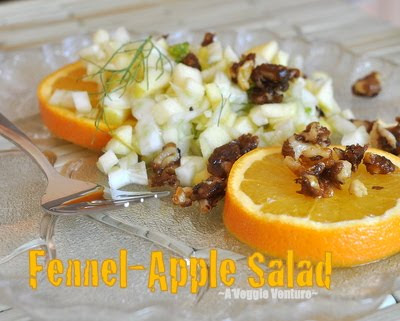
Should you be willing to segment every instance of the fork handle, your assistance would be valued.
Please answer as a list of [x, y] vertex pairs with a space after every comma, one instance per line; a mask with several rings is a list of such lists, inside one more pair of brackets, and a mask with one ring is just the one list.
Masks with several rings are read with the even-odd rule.
[[51, 165], [46, 157], [40, 150], [26, 135], [9, 120], [0, 112], [0, 134], [10, 141], [17, 145], [37, 163], [47, 177], [48, 178], [52, 177], [56, 172], [52, 165]]

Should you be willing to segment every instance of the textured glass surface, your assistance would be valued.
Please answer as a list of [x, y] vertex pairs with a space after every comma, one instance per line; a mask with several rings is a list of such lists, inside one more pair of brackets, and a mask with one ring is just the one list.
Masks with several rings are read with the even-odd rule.
[[[207, 291], [200, 301], [185, 288], [174, 295], [157, 291], [153, 293], [147, 289], [148, 272], [144, 271], [129, 271], [128, 288], [124, 289], [101, 286], [97, 288], [68, 288], [64, 286], [57, 288], [50, 286], [46, 279], [41, 280], [36, 291], [29, 289], [28, 281], [27, 254], [23, 254], [10, 262], [0, 266], [0, 302], [23, 309], [28, 315], [41, 320], [80, 320], [165, 320], [168, 314], [168, 319], [197, 320], [213, 319], [238, 320], [303, 320], [307, 319], [330, 320], [360, 316], [376, 308], [386, 294], [396, 289], [395, 279], [400, 273], [400, 254], [376, 263], [349, 269], [335, 269], [332, 276], [332, 291], [315, 290], [320, 293], [311, 300], [226, 300], [218, 293], [226, 289], [222, 286]], [[354, 56], [337, 45], [318, 42], [310, 43], [300, 39], [279, 39], [271, 32], [260, 30], [240, 33], [221, 31], [217, 36], [226, 44], [231, 44], [238, 52], [272, 39], [277, 39], [284, 50], [292, 53], [292, 64], [301, 68], [308, 74], [315, 70], [325, 71], [332, 75], [337, 99], [342, 108], [352, 108], [358, 118], [374, 119], [378, 117], [390, 123], [399, 112], [400, 68], [382, 60]], [[0, 53], [0, 111], [13, 120], [42, 148], [54, 150], [59, 157], [56, 164], [63, 174], [77, 178], [103, 183], [105, 179], [98, 174], [94, 166], [96, 155], [82, 150], [52, 137], [40, 122], [35, 94], [38, 82], [42, 77], [66, 63], [76, 60], [76, 51], [89, 42], [87, 37], [66, 38], [61, 44], [50, 44], [40, 48], [14, 52]], [[18, 151], [2, 151], [0, 157], [0, 257], [9, 254], [12, 250], [26, 242], [39, 237], [39, 223], [42, 215], [39, 202], [45, 187], [45, 180], [40, 171], [27, 156]], [[217, 247], [248, 255], [253, 251], [235, 239], [224, 228], [221, 217], [222, 203], [208, 215], [199, 214], [197, 207], [184, 209], [173, 207], [170, 200], [150, 201], [110, 213], [130, 224], [136, 224], [165, 234], [196, 248]], [[148, 266], [151, 251], [163, 249], [149, 242], [114, 229], [87, 217], [62, 217], [56, 224], [55, 240], [58, 257], [64, 261], [70, 258], [85, 260], [94, 259], [117, 258], [120, 248], [128, 249], [130, 264], [141, 264]], [[384, 84], [382, 93], [375, 99], [365, 99], [352, 96], [350, 89], [353, 81], [373, 70], [381, 71]], [[246, 278], [249, 273], [244, 262], [238, 262], [235, 288], [248, 289]], [[200, 42], [203, 33], [183, 32], [170, 35], [170, 42], [191, 41]], [[164, 250], [166, 259], [173, 254]], [[1, 139], [0, 146], [9, 146]]]

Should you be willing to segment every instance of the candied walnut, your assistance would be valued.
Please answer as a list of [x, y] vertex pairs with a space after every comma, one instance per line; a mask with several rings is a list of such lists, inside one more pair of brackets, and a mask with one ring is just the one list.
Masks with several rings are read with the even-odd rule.
[[325, 148], [317, 145], [313, 145], [308, 148], [304, 150], [300, 156], [301, 159], [304, 159], [303, 163], [313, 163], [326, 159], [330, 159], [332, 155], [332, 150], [328, 148]]
[[152, 166], [153, 174], [150, 180], [151, 182], [151, 186], [161, 186], [166, 185], [175, 186], [178, 184], [178, 180], [176, 176], [175, 169], [180, 166], [180, 157], [181, 159], [180, 151], [174, 143], [167, 143], [163, 148], [161, 152], [157, 155], [153, 161]]
[[193, 191], [191, 187], [182, 187], [178, 186], [173, 196], [172, 200], [174, 204], [179, 205], [183, 207], [187, 207], [192, 205], [193, 202], [191, 198], [193, 193]]
[[[207, 170], [212, 176], [191, 188], [192, 187], [178, 187], [175, 192], [173, 199], [173, 203], [183, 207], [190, 206], [194, 201], [198, 201], [202, 212], [207, 212], [212, 208], [216, 206], [219, 200], [223, 198], [225, 194], [226, 184], [226, 179], [235, 161], [244, 154], [254, 149], [258, 146], [258, 137], [250, 134], [245, 134], [232, 141], [215, 149], [208, 159], [208, 163]], [[176, 167], [172, 167], [174, 171]]]
[[[318, 155], [311, 156], [310, 152], [311, 153], [322, 153], [320, 152], [331, 153], [327, 150], [316, 149], [316, 146], [312, 149], [309, 148], [314, 147], [310, 144], [316, 144], [322, 147], [326, 147], [330, 145], [330, 132], [327, 128], [323, 127], [317, 122], [313, 122], [308, 125], [304, 131], [298, 134], [293, 135], [284, 141], [282, 148], [282, 156], [290, 156], [296, 159], [298, 159], [304, 151], [310, 149], [308, 152], [308, 157], [313, 157]], [[320, 155], [324, 157], [328, 157], [328, 155]]]
[[238, 145], [239, 144], [242, 155], [243, 155], [258, 147], [259, 142], [259, 138], [256, 136], [249, 134], [244, 134], [237, 138]]
[[396, 167], [390, 160], [383, 156], [367, 152], [364, 157], [364, 158], [363, 162], [366, 167], [367, 171], [372, 174], [387, 174], [392, 172], [395, 171]]
[[383, 127], [379, 122], [375, 122], [370, 133], [370, 141], [372, 146], [386, 151], [395, 155], [400, 155], [400, 125], [398, 124], [395, 126], [387, 128]]
[[368, 195], [368, 191], [366, 187], [360, 180], [356, 179], [351, 182], [349, 189], [350, 194], [352, 194], [358, 197], [362, 197]]
[[290, 156], [296, 159], [298, 159], [303, 151], [311, 146], [307, 143], [303, 143], [301, 136], [297, 134], [295, 134], [286, 140], [285, 140], [282, 146], [282, 151], [281, 151], [283, 156]]
[[215, 207], [220, 200], [225, 196], [226, 184], [226, 180], [223, 178], [212, 176], [206, 180], [194, 186], [193, 189], [192, 200], [196, 200], [199, 201], [201, 212], [208, 212], [211, 208]]
[[340, 185], [343, 185], [348, 178], [351, 177], [351, 170], [352, 166], [350, 162], [343, 160], [339, 160], [341, 161], [334, 162], [333, 165], [328, 168], [321, 173], [321, 177], [335, 187], [339, 189], [341, 188]]
[[194, 53], [189, 52], [184, 58], [183, 57], [182, 63], [193, 68], [195, 68], [201, 71], [201, 66], [199, 61], [197, 57]]
[[227, 177], [234, 162], [242, 155], [240, 151], [240, 146], [235, 140], [229, 143], [216, 148], [207, 161], [209, 162], [207, 168], [209, 173], [215, 176], [220, 177]]
[[372, 72], [366, 76], [362, 78], [357, 80], [352, 87], [352, 90], [353, 94], [360, 96], [369, 97], [373, 97], [377, 95], [378, 95], [381, 90], [381, 85], [380, 76], [378, 72]]
[[372, 129], [375, 122], [373, 121], [363, 120], [355, 119], [351, 119], [351, 122], [357, 127], [364, 126], [368, 134], [369, 133], [370, 133]]
[[250, 151], [258, 146], [258, 137], [249, 134], [245, 135], [242, 135], [237, 139], [230, 142], [215, 149], [208, 159], [208, 164], [207, 169], [209, 173], [215, 176], [224, 178], [228, 176], [232, 166], [235, 161], [244, 154]]
[[363, 146], [356, 144], [358, 145], [350, 145], [345, 147], [347, 148], [343, 151], [342, 149], [336, 148], [333, 149], [337, 157], [341, 160], [345, 160], [351, 163], [353, 173], [357, 170], [359, 165], [362, 161], [365, 153], [368, 148], [368, 144]]
[[248, 92], [250, 101], [256, 104], [275, 103], [281, 102], [283, 98], [282, 92], [285, 92], [289, 87], [289, 81], [300, 76], [301, 72], [297, 69], [288, 68], [284, 66], [265, 63], [254, 68], [251, 74], [251, 79], [254, 84], [254, 88]]
[[259, 105], [269, 103], [281, 103], [283, 100], [283, 94], [273, 91], [273, 89], [268, 88], [264, 89], [255, 87], [248, 91], [248, 96], [250, 101], [255, 104]]
[[341, 185], [345, 184], [346, 180], [351, 177], [352, 169], [357, 167], [361, 161], [366, 148], [357, 145], [349, 146], [346, 150], [334, 149], [334, 151], [327, 147], [330, 145], [330, 131], [316, 122], [313, 122], [308, 125], [304, 131], [298, 134], [294, 134], [285, 141], [282, 147], [282, 154], [284, 157], [284, 162], [294, 174], [298, 176], [295, 182], [301, 185], [301, 189], [298, 193], [314, 197], [332, 197], [334, 188], [341, 189]]
[[329, 137], [331, 133], [327, 128], [322, 126], [317, 122], [313, 122], [308, 125], [307, 126], [305, 130], [299, 134], [302, 138], [302, 141], [313, 144], [316, 144], [320, 146], [325, 147], [329, 146], [331, 142]]
[[317, 176], [313, 175], [305, 174], [295, 180], [295, 182], [301, 185], [301, 190], [297, 192], [297, 193], [313, 197], [318, 198], [324, 197], [325, 198], [333, 196], [333, 189], [326, 181], [320, 180]]
[[265, 63], [258, 66], [254, 69], [252, 73], [251, 78], [255, 84], [256, 87], [260, 88], [264, 88], [270, 86], [275, 86], [283, 90], [287, 90], [290, 73], [287, 67], [281, 65], [269, 64]]
[[240, 88], [244, 90], [248, 90], [250, 88], [250, 84], [249, 82], [251, 74], [255, 65], [255, 56], [254, 52], [249, 54], [245, 55], [242, 56], [240, 61], [232, 64], [232, 65], [230, 69], [230, 74], [232, 81], [238, 84]]
[[203, 40], [201, 44], [201, 46], [205, 47], [214, 42], [214, 40], [215, 34], [208, 32], [206, 32], [204, 36]]

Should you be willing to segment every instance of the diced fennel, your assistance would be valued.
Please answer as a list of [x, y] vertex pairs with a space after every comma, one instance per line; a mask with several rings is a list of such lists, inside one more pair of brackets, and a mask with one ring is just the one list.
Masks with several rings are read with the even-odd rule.
[[[144, 41], [132, 41], [128, 32], [121, 27], [112, 33], [100, 29], [93, 38], [94, 44], [82, 50], [80, 54], [89, 74], [98, 72], [117, 50], [129, 42], [125, 50], [113, 56], [103, 76], [106, 81], [109, 74], [129, 67], [136, 50], [145, 44], [143, 54], [148, 54], [146, 59], [138, 62], [143, 63], [135, 79], [130, 79], [126, 88], [118, 89], [118, 79], [106, 90], [101, 117], [114, 130], [110, 133], [113, 137], [105, 147], [105, 152], [98, 164], [106, 163], [99, 168], [110, 175], [110, 185], [122, 187], [133, 182], [145, 182], [144, 175], [133, 175], [131, 167], [135, 166], [137, 172], [145, 172], [144, 163], [137, 166], [139, 160], [152, 161], [166, 143], [174, 142], [182, 154], [181, 163], [176, 172], [182, 185], [190, 186], [210, 176], [205, 167], [208, 158], [214, 149], [244, 134], [250, 133], [260, 137], [260, 146], [280, 144], [295, 131], [300, 131], [311, 121], [319, 121], [330, 129], [343, 142], [365, 142], [368, 137], [364, 129], [357, 128], [348, 120], [354, 118], [351, 111], [341, 111], [334, 97], [332, 79], [325, 73], [317, 72], [306, 78], [301, 76], [289, 82], [289, 89], [283, 93], [283, 103], [256, 105], [249, 102], [247, 92], [241, 89], [231, 78], [231, 65], [240, 60], [241, 54], [234, 51], [231, 46], [223, 46], [218, 40], [204, 47], [190, 43], [168, 44], [168, 39], [151, 37]], [[290, 56], [280, 48], [275, 40], [247, 50], [256, 54], [256, 65], [267, 63], [295, 66], [296, 53]], [[52, 104], [62, 107], [75, 108], [72, 92], [55, 90], [51, 98]], [[189, 52], [195, 53], [200, 63], [201, 70], [180, 63]], [[100, 75], [95, 75], [90, 79], [102, 85]], [[323, 111], [326, 117], [320, 115], [317, 106]], [[81, 113], [89, 106], [82, 104]], [[78, 103], [88, 102], [85, 96], [85, 101], [77, 99]]]

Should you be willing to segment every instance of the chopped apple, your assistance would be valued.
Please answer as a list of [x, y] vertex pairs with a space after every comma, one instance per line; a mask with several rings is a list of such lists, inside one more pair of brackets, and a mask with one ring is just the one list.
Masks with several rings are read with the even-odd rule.
[[294, 102], [288, 102], [286, 103], [279, 103], [265, 104], [260, 106], [261, 109], [264, 116], [268, 118], [289, 118], [293, 117], [296, 113], [297, 109], [297, 104]]
[[198, 83], [202, 84], [202, 80], [201, 73], [198, 69], [187, 66], [181, 63], [180, 63], [175, 66], [175, 67], [173, 71], [172, 78], [172, 82], [178, 86], [182, 88], [184, 88], [186, 81], [188, 78], [192, 79]]
[[175, 114], [184, 112], [184, 109], [180, 104], [176, 98], [170, 98], [163, 100], [155, 104], [152, 109], [152, 113], [155, 120], [158, 125], [162, 125], [166, 123], [170, 118], [171, 116]]
[[138, 163], [138, 157], [137, 153], [133, 152], [130, 152], [129, 154], [123, 157], [119, 160], [119, 164], [121, 168], [127, 169], [131, 167], [135, 164]]
[[125, 144], [129, 146], [132, 144], [132, 136], [133, 130], [132, 126], [128, 125], [123, 125], [125, 126], [122, 126], [113, 131], [112, 136], [118, 139]]
[[111, 150], [109, 150], [101, 156], [100, 157], [97, 163], [97, 168], [98, 166], [99, 170], [105, 174], [108, 174], [112, 167], [118, 164], [118, 159], [114, 152]]
[[195, 174], [192, 180], [192, 184], [193, 186], [200, 183], [205, 180], [212, 175], [208, 172], [206, 168], [204, 168], [204, 169], [200, 171]]
[[89, 114], [92, 109], [92, 108], [89, 96], [87, 92], [85, 91], [73, 91], [72, 94], [72, 98], [74, 102], [74, 105], [77, 111], [81, 113], [87, 114], [88, 112]]
[[155, 92], [164, 88], [168, 86], [171, 77], [169, 71], [165, 70], [163, 71], [159, 69], [153, 68], [148, 68], [145, 79], [133, 85], [133, 91], [132, 93], [134, 98], [140, 98], [147, 97]]
[[56, 89], [53, 93], [49, 101], [50, 105], [60, 106], [68, 108], [74, 108], [74, 102], [72, 96], [72, 91], [60, 89]]
[[211, 65], [219, 61], [223, 58], [223, 49], [221, 43], [218, 41], [214, 41], [214, 42], [210, 44], [206, 47], [208, 51], [208, 64]]
[[278, 43], [275, 41], [270, 41], [270, 42], [254, 47], [247, 51], [246, 53], [254, 53], [264, 59], [268, 62], [272, 62], [272, 61], [274, 57], [278, 52]]
[[253, 107], [252, 107], [249, 113], [249, 117], [254, 124], [258, 126], [264, 126], [264, 125], [268, 124], [268, 119], [264, 113], [263, 112], [261, 106], [255, 106]]
[[231, 140], [231, 137], [227, 131], [221, 126], [214, 125], [209, 127], [202, 132], [199, 137], [199, 141], [202, 154], [204, 158], [208, 158], [214, 150], [216, 148], [227, 143]]
[[278, 50], [278, 51], [272, 60], [272, 63], [275, 64], [286, 66], [288, 65], [289, 59], [289, 54], [281, 50]]
[[233, 128], [236, 132], [239, 134], [234, 136], [239, 136], [243, 134], [253, 133], [256, 131], [256, 127], [252, 121], [246, 116], [241, 116], [237, 118], [233, 126]]
[[164, 144], [162, 136], [161, 130], [158, 126], [154, 121], [150, 121], [146, 120], [139, 120], [135, 128], [138, 144], [140, 150], [140, 154], [146, 156], [150, 155], [162, 149]]
[[131, 113], [130, 109], [119, 109], [107, 107], [104, 107], [103, 110], [104, 114], [103, 115], [104, 122], [110, 126], [110, 127], [114, 127], [122, 125], [129, 117]]
[[104, 106], [117, 109], [129, 109], [130, 107], [129, 101], [128, 101], [127, 97], [122, 91], [118, 90], [119, 91], [114, 91], [109, 93], [104, 99]]
[[122, 168], [118, 168], [110, 172], [108, 176], [110, 188], [113, 189], [118, 189], [125, 186], [132, 184], [147, 185], [148, 183], [148, 179], [146, 167], [144, 162], [140, 162], [133, 165], [128, 169]]
[[112, 138], [107, 144], [105, 148], [106, 151], [113, 151], [115, 154], [120, 155], [126, 155], [130, 153], [131, 151], [131, 150], [127, 145], [123, 143], [119, 140], [114, 138]]
[[210, 102], [213, 109], [217, 108], [220, 104], [222, 99], [222, 95], [220, 90], [218, 86], [214, 83], [210, 83], [205, 85], [206, 96]]

